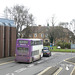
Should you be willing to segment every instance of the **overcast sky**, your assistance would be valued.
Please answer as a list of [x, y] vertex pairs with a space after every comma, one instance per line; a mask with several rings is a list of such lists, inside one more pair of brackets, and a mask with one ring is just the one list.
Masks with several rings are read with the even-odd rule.
[[17, 4], [26, 6], [26, 7], [30, 9], [30, 14], [31, 12], [34, 16], [36, 21], [34, 22], [38, 25], [41, 24], [42, 25], [46, 25], [46, 22], [49, 21], [50, 22], [52, 15], [55, 15], [56, 20], [57, 24], [59, 22], [69, 22], [73, 19], [75, 19], [75, 0], [0, 0], [0, 17], [4, 16], [3, 15], [3, 11], [6, 6], [8, 7], [12, 7]]

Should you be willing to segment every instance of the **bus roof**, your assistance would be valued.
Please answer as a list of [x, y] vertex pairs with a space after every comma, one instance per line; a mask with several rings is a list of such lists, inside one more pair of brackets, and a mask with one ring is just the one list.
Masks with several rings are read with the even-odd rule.
[[33, 40], [31, 41], [35, 40], [33, 41], [41, 40], [43, 39], [35, 39], [31, 38], [33, 39], [29, 38], [27, 39], [21, 38], [16, 39], [19, 40]]

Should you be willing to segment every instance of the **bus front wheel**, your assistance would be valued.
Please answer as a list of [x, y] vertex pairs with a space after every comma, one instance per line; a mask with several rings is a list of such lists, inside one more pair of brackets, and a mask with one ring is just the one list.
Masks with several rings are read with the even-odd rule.
[[31, 62], [31, 64], [34, 60], [32, 56]]

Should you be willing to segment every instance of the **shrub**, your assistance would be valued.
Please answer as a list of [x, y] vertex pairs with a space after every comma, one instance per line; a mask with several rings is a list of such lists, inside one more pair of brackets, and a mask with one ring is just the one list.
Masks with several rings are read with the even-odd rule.
[[61, 47], [63, 49], [67, 48], [70, 49], [70, 45], [72, 44], [65, 42], [58, 42], [56, 45]]

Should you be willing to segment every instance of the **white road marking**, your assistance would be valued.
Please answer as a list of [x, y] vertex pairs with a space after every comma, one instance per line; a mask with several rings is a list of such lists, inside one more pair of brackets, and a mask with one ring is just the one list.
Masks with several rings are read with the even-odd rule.
[[7, 73], [9, 74], [5, 74], [8, 75], [14, 75], [14, 73]]
[[44, 61], [45, 60], [41, 60], [41, 61], [36, 62], [39, 63], [40, 63]]
[[27, 69], [28, 68], [22, 68], [20, 69], [19, 69], [13, 72], [19, 73]]
[[44, 59], [46, 60], [50, 59], [48, 58]]
[[59, 64], [64, 67], [66, 65], [69, 67], [73, 67], [73, 65], [71, 64]]
[[70, 67], [66, 66], [66, 70], [69, 70], [69, 68]]
[[14, 73], [11, 73], [11, 75], [14, 75]]
[[[19, 69], [13, 72], [18, 73], [19, 73], [27, 69], [28, 68], [23, 68]], [[5, 74], [8, 75], [14, 75], [14, 73], [7, 73], [9, 74]], [[35, 65], [33, 64], [32, 64], [27, 67], [31, 67]]]
[[32, 64], [27, 67], [31, 67], [35, 65], [33, 64]]
[[5, 75], [7, 75], [11, 74], [9, 73], [7, 74]]

